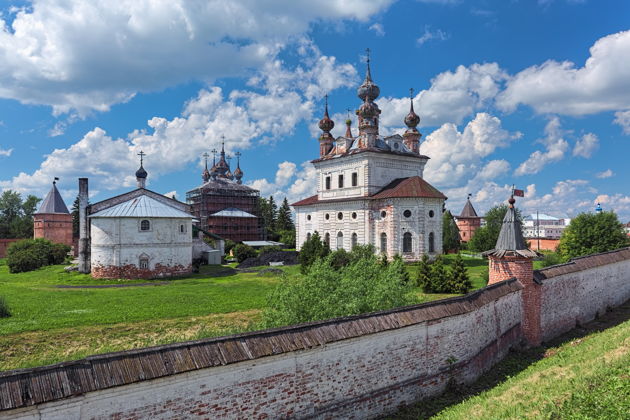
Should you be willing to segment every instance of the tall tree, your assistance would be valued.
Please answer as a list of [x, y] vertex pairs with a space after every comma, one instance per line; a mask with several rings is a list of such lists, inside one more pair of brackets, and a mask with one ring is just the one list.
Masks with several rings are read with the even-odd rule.
[[33, 214], [35, 213], [37, 206], [41, 199], [29, 194], [24, 201], [19, 193], [11, 190], [6, 190], [0, 197], [0, 238], [32, 238], [33, 234]]
[[276, 229], [279, 233], [283, 231], [294, 230], [295, 228], [292, 218], [291, 211], [287, 198], [285, 197], [279, 209], [277, 214], [276, 225]]
[[446, 253], [450, 251], [458, 251], [460, 248], [460, 243], [459, 230], [451, 213], [449, 210], [448, 210], [443, 213], [443, 251]]
[[80, 235], [80, 230], [79, 207], [79, 196], [78, 194], [74, 201], [71, 210], [71, 212], [73, 220], [73, 237], [78, 238]]
[[612, 250], [624, 247], [630, 245], [630, 242], [622, 224], [618, 219], [616, 213], [612, 212], [602, 212], [597, 214], [587, 213], [583, 213], [572, 219], [570, 224], [564, 231], [561, 237], [558, 249], [564, 261], [580, 256]]
[[471, 282], [464, 262], [460, 254], [457, 255], [453, 262], [451, 269], [451, 273], [450, 280], [448, 284], [448, 293], [459, 293], [464, 294], [469, 292], [472, 287], [472, 282]]

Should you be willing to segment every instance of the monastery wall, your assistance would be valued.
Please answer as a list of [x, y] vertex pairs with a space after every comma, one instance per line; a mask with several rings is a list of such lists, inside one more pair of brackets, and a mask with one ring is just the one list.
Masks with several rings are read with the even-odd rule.
[[[394, 411], [401, 405], [439, 394], [450, 380], [466, 384], [475, 380], [514, 347], [524, 342], [523, 328], [524, 316], [531, 310], [539, 311], [543, 336], [548, 340], [601, 311], [630, 299], [630, 247], [618, 251], [590, 256], [534, 272], [534, 280], [524, 285], [514, 279], [495, 284], [465, 296], [381, 312], [231, 336], [95, 356], [82, 360], [44, 367], [0, 373], [0, 417], [13, 420], [64, 418], [69, 420], [82, 418], [155, 419], [201, 417], [218, 418], [371, 418]], [[541, 300], [524, 300], [526, 290], [522, 287], [542, 289]], [[522, 307], [525, 301], [538, 308]]]

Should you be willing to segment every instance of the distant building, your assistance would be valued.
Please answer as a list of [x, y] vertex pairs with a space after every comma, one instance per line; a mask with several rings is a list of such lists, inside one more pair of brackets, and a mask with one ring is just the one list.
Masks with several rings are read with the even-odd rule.
[[420, 154], [419, 147], [421, 135], [416, 128], [421, 118], [414, 112], [412, 101], [404, 121], [408, 128], [403, 135], [380, 136], [379, 131], [379, 118], [381, 112], [374, 100], [379, 96], [380, 89], [372, 80], [368, 59], [366, 77], [357, 92], [362, 103], [356, 112], [359, 123], [359, 131], [357, 136], [352, 135], [350, 119], [346, 121], [346, 134], [335, 139], [331, 133], [335, 123], [329, 117], [327, 103], [323, 119], [318, 123], [322, 133], [319, 138], [320, 156], [312, 162], [317, 171], [318, 188], [317, 194], [294, 203], [296, 214], [296, 242], [298, 251], [304, 242], [316, 231], [333, 249], [343, 249], [350, 251], [355, 244], [372, 244], [378, 253], [382, 253], [390, 258], [399, 253], [405, 260], [419, 260], [423, 254], [436, 255], [442, 252], [442, 213], [446, 197], [422, 177], [428, 157]]
[[56, 186], [56, 177], [51, 189], [46, 196], [37, 212], [34, 215], [34, 238], [44, 238], [56, 243], [61, 243], [69, 246], [73, 246], [73, 219]]
[[524, 238], [539, 238], [558, 239], [560, 238], [570, 219], [565, 219], [559, 218], [542, 213], [537, 214], [530, 214], [523, 218], [524, 230]]
[[193, 214], [199, 221], [200, 228], [219, 236], [236, 242], [265, 239], [263, 221], [260, 216], [259, 203], [259, 191], [242, 184], [243, 172], [240, 167], [240, 154], [237, 153], [238, 162], [234, 173], [231, 172], [222, 143], [219, 162], [213, 163], [212, 169], [208, 170], [207, 154], [204, 155], [206, 159], [205, 169], [202, 173], [203, 184], [186, 193], [186, 202], [191, 206]]
[[138, 188], [132, 191], [87, 206], [88, 178], [80, 178], [79, 193], [81, 220], [81, 235], [79, 249], [79, 271], [90, 272], [94, 278], [150, 278], [183, 275], [192, 272], [193, 244], [192, 222], [194, 217], [191, 213], [188, 205], [155, 192], [145, 189], [147, 174], [142, 165], [136, 173]]
[[481, 227], [482, 221], [482, 217], [478, 216], [470, 200], [470, 196], [469, 196], [463, 209], [460, 215], [455, 217], [457, 226], [460, 232], [460, 240], [463, 242], [467, 242], [471, 240], [476, 230]]

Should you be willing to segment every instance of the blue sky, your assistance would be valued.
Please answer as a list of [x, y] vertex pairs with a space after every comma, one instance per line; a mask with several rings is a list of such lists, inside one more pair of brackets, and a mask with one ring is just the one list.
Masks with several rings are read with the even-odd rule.
[[0, 3], [4, 30], [0, 34], [0, 187], [43, 196], [55, 175], [62, 178], [58, 185], [69, 204], [77, 193], [77, 177], [89, 176], [93, 202], [133, 188], [138, 150], [145, 150], [150, 189], [182, 197], [201, 182], [201, 154], [218, 147], [224, 134], [228, 153], [241, 152], [245, 180], [264, 194], [297, 201], [314, 193], [315, 179], [309, 160], [318, 156], [317, 123], [323, 112], [323, 96], [328, 93], [336, 135], [342, 134], [347, 108], [356, 109], [360, 103], [355, 91], [364, 74], [365, 47], [371, 48], [373, 77], [381, 88], [382, 134], [401, 132], [409, 105], [408, 90], [414, 87], [414, 106], [421, 118], [422, 152], [431, 157], [424, 177], [448, 196], [447, 207], [458, 214], [469, 192], [479, 212], [505, 200], [512, 184], [527, 191], [518, 204], [527, 212], [539, 211], [565, 217], [592, 210], [597, 202], [618, 212], [624, 222], [630, 220], [629, 164], [630, 143], [630, 2], [585, 0], [509, 1], [423, 0], [220, 1], [68, 0]]

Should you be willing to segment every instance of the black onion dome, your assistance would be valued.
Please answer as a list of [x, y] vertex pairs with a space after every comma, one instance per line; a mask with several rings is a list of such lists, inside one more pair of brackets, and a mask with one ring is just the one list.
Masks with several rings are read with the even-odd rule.
[[327, 95], [326, 97], [326, 101], [324, 117], [319, 121], [318, 125], [320, 129], [324, 132], [329, 132], [333, 129], [335, 124], [333, 120], [329, 117], [327, 102]]
[[148, 175], [146, 171], [143, 167], [142, 164], [138, 170], [137, 170], [135, 174], [136, 178], [146, 179]]
[[413, 104], [412, 107], [410, 111], [407, 115], [404, 120], [405, 124], [410, 128], [416, 128], [420, 121], [420, 117], [415, 113], [413, 109]]

